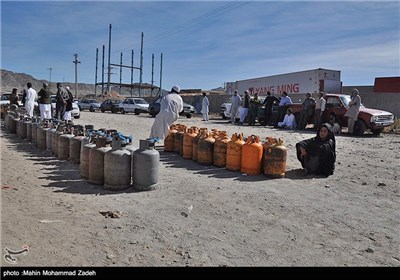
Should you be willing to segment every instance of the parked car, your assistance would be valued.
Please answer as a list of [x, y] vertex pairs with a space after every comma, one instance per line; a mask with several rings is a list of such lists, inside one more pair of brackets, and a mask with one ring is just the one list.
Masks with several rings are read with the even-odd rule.
[[[10, 104], [10, 99], [11, 93], [5, 93], [1, 95], [0, 100], [0, 105]], [[18, 102], [18, 106], [23, 106], [22, 101], [22, 94], [18, 94], [18, 98], [19, 98]], [[35, 101], [34, 104], [34, 106], [36, 106], [38, 105], [37, 101]]]
[[[150, 102], [149, 109], [149, 114], [153, 117], [154, 117], [159, 113], [160, 109], [160, 107], [161, 97], [159, 97], [151, 103]], [[183, 105], [184, 109], [183, 110], [180, 114], [181, 116], [185, 116], [190, 119], [195, 112], [195, 110], [194, 106], [184, 102]]]
[[80, 110], [81, 111], [88, 110], [91, 112], [93, 112], [100, 109], [101, 103], [99, 102], [95, 99], [82, 99], [78, 101], [78, 106]]
[[[76, 119], [79, 119], [80, 117], [80, 110], [78, 105], [78, 101], [76, 100], [74, 100], [72, 104], [73, 110], [72, 108], [71, 116]], [[51, 100], [52, 116], [55, 117], [56, 107], [56, 95], [51, 95]]]
[[134, 115], [138, 115], [141, 113], [148, 113], [149, 104], [145, 99], [141, 98], [126, 98], [125, 100], [120, 103], [119, 102], [118, 109], [119, 111], [124, 114], [130, 112], [132, 112], [136, 114]]
[[[354, 134], [359, 136], [364, 134], [365, 130], [370, 130], [373, 134], [378, 135], [383, 131], [385, 127], [392, 125], [394, 122], [394, 115], [391, 113], [386, 111], [368, 108], [361, 104], [358, 118], [354, 125]], [[342, 94], [333, 94], [325, 94], [326, 108], [322, 116], [323, 122], [328, 121], [330, 112], [334, 112], [337, 116], [339, 125], [342, 127], [347, 127], [347, 117], [344, 116], [347, 111], [351, 99], [350, 95]], [[290, 107], [296, 118], [296, 122], [298, 123], [300, 117], [300, 113], [302, 109], [302, 103], [295, 103], [288, 106]], [[311, 116], [307, 123], [313, 123], [314, 116]]]
[[116, 113], [119, 109], [119, 105], [122, 101], [118, 99], [106, 99], [101, 103], [100, 108], [101, 112], [105, 113], [103, 112], [109, 111], [112, 113]]

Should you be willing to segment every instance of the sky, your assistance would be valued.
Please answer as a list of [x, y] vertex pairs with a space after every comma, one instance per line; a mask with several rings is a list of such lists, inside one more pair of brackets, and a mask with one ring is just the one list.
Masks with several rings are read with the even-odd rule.
[[[1, 69], [28, 74], [38, 79], [50, 80], [54, 82], [75, 82], [75, 54], [77, 54], [77, 82], [94, 84], [96, 68], [96, 47], [98, 51], [97, 83], [102, 81], [102, 52], [105, 45], [105, 68], [104, 81], [107, 82], [107, 72], [109, 37], [109, 28], [111, 23], [111, 64], [120, 64], [122, 51], [123, 65], [130, 66], [134, 50], [134, 84], [140, 81], [141, 36], [143, 32], [143, 49], [142, 82], [156, 85], [168, 90], [175, 84], [184, 89], [201, 89], [206, 90], [221, 87], [227, 82], [321, 68], [341, 71], [341, 79], [344, 86], [361, 85], [373, 85], [375, 77], [387, 77], [400, 76], [400, 1], [394, 1], [175, 1], [5, 1], [1, 0]], [[123, 68], [121, 77], [119, 66], [111, 70], [111, 82], [131, 83], [131, 69]], [[160, 78], [162, 56], [162, 80]]]

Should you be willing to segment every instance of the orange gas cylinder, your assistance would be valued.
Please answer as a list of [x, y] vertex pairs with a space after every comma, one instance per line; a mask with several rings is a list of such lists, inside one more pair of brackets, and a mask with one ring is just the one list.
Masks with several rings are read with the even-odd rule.
[[241, 172], [250, 175], [257, 175], [261, 173], [261, 167], [263, 155], [263, 147], [259, 140], [259, 136], [252, 135], [248, 137], [246, 143], [242, 146], [241, 168]]
[[203, 137], [205, 138], [208, 137], [204, 134], [208, 132], [207, 128], [200, 128], [199, 132], [198, 133], [193, 142], [192, 160], [194, 161], [198, 161], [198, 143], [199, 139]]
[[219, 136], [215, 142], [214, 144], [214, 148], [213, 161], [214, 165], [220, 167], [225, 167], [226, 163], [227, 144], [230, 140], [228, 136], [226, 131], [220, 131]]
[[189, 128], [187, 132], [184, 134], [183, 141], [183, 158], [186, 159], [192, 159], [193, 153], [193, 144], [194, 140], [197, 135], [193, 129], [191, 128]]
[[231, 139], [227, 144], [226, 165], [226, 169], [233, 171], [240, 171], [241, 167], [241, 160], [242, 146], [243, 146], [245, 142], [243, 139], [243, 134], [236, 133], [234, 134], [233, 134]]
[[178, 124], [177, 125], [177, 131], [174, 136], [174, 152], [179, 154], [180, 153], [181, 145], [181, 136], [183, 133], [183, 129], [182, 125]]
[[263, 172], [267, 177], [274, 178], [283, 178], [286, 172], [286, 168], [287, 148], [283, 144], [283, 139], [268, 139], [267, 137], [267, 142], [263, 146], [264, 151], [263, 160]]
[[183, 156], [183, 152], [184, 140], [184, 136], [187, 132], [187, 127], [184, 125], [181, 126], [182, 132], [180, 135], [180, 142], [179, 153], [182, 157]]
[[217, 129], [211, 129], [211, 135], [214, 139], [218, 139], [219, 137], [219, 130]]
[[174, 136], [177, 131], [176, 126], [174, 123], [173, 125], [171, 125], [167, 136], [164, 140], [164, 151], [169, 152], [173, 152], [174, 150]]
[[197, 151], [198, 157], [198, 163], [205, 165], [212, 165], [213, 163], [213, 152], [215, 140], [212, 136], [212, 133], [205, 133], [206, 138], [200, 138], [198, 142], [198, 153]]
[[199, 130], [199, 128], [195, 126], [191, 126], [190, 128], [192, 129], [192, 132], [198, 134]]

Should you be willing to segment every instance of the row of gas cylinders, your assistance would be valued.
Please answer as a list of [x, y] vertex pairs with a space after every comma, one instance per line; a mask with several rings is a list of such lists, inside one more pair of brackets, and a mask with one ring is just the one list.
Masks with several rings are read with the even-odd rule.
[[95, 130], [92, 125], [81, 126], [70, 123], [58, 123], [38, 118], [28, 118], [11, 113], [6, 116], [5, 123], [6, 128], [10, 133], [15, 134], [21, 139], [26, 139], [34, 144], [38, 148], [44, 150], [51, 151], [56, 158], [62, 160], [67, 160], [73, 163], [80, 164], [79, 169], [81, 177], [88, 180], [91, 184], [103, 185], [105, 189], [118, 191], [131, 187], [137, 190], [153, 190], [158, 182], [159, 164], [159, 152], [154, 149], [154, 144], [145, 140], [140, 140], [140, 148], [136, 149], [132, 144], [132, 137], [127, 137], [115, 130], [109, 130], [103, 129]]
[[232, 171], [239, 171], [248, 175], [258, 175], [262, 173], [271, 178], [284, 178], [286, 171], [287, 148], [283, 144], [283, 140], [270, 137], [266, 137], [265, 143], [261, 143], [259, 136], [251, 135], [245, 139], [242, 133], [234, 133], [230, 138], [226, 131], [219, 131], [215, 129], [199, 128], [193, 126], [189, 128], [181, 124], [176, 124], [171, 126], [168, 134], [164, 141], [164, 151], [169, 152], [174, 152], [182, 155], [184, 159], [191, 159], [203, 165], [212, 165], [225, 168]]

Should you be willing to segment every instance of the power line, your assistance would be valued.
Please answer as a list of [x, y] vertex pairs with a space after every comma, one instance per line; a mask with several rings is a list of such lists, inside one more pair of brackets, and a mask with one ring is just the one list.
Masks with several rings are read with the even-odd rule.
[[[152, 43], [160, 40], [180, 32], [187, 30], [196, 25], [212, 19], [223, 14], [239, 8], [246, 5], [251, 2], [241, 2], [233, 1], [218, 8], [210, 11], [200, 16], [190, 20], [182, 24], [173, 27], [167, 30], [152, 37], [150, 37], [147, 43]], [[127, 49], [123, 50], [119, 50], [112, 53], [120, 52], [128, 50]]]
[[170, 29], [165, 32], [158, 34], [154, 36], [149, 39], [150, 42], [154, 42], [169, 36], [187, 29], [197, 24], [213, 18], [217, 16], [221, 15], [227, 12], [240, 7], [249, 3], [238, 3], [241, 5], [237, 6], [238, 2], [231, 2], [227, 4], [216, 9], [191, 20], [184, 23], [180, 25], [174, 27]]

